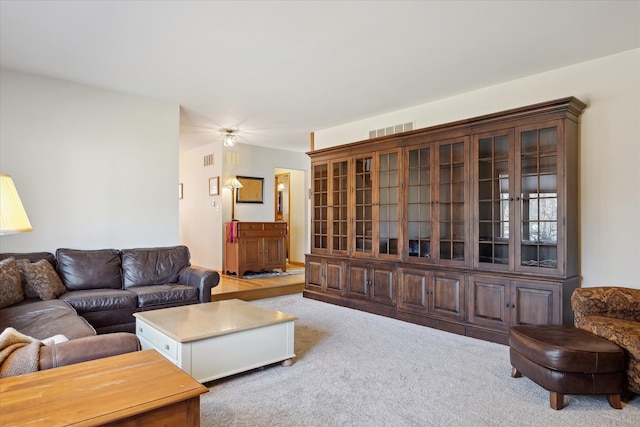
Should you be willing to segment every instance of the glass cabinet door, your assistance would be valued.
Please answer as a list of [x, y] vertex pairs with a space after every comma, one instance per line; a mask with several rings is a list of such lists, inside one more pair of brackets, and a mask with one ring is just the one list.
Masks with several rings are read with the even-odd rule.
[[408, 245], [407, 249], [409, 258], [430, 259], [432, 255], [431, 250], [431, 208], [432, 202], [431, 191], [431, 159], [432, 153], [431, 146], [409, 149], [407, 155], [408, 160], [407, 181], [407, 237]]
[[401, 210], [399, 178], [400, 170], [400, 150], [379, 151], [371, 155], [353, 157], [353, 176], [354, 242], [351, 253], [355, 256], [377, 256], [389, 258], [398, 258], [401, 250], [400, 243], [400, 214]]
[[564, 229], [561, 199], [565, 196], [560, 195], [564, 160], [559, 149], [562, 122], [553, 121], [518, 128], [508, 131], [477, 135], [475, 139], [475, 154], [477, 181], [476, 248], [475, 267], [490, 269], [556, 274], [562, 270], [564, 261], [563, 255], [564, 247], [558, 246]]
[[511, 217], [513, 176], [510, 146], [513, 140], [513, 131], [509, 130], [479, 135], [474, 138], [474, 150], [476, 182], [476, 195], [477, 207], [475, 236], [476, 248], [474, 266], [502, 270], [512, 268], [511, 249], [512, 234]]
[[438, 143], [438, 163], [437, 176], [438, 184], [437, 211], [438, 219], [437, 223], [438, 231], [438, 259], [459, 262], [463, 262], [467, 260], [466, 245], [466, 190], [466, 147], [467, 143], [466, 139]]
[[312, 249], [316, 252], [326, 252], [328, 249], [328, 163], [321, 163], [312, 165], [313, 210], [312, 211]]
[[399, 252], [399, 178], [400, 168], [398, 151], [378, 154], [377, 177], [377, 225], [378, 255], [390, 255], [397, 256]]
[[558, 124], [554, 122], [544, 126], [540, 126], [518, 129], [516, 133], [517, 137], [516, 168], [522, 171], [516, 189], [516, 199], [519, 210], [519, 250], [516, 257], [518, 270], [526, 270], [530, 268], [557, 269], [559, 264], [558, 237], [559, 230], [558, 159], [558, 143], [559, 137]]
[[437, 142], [414, 148], [410, 147], [407, 152], [407, 171], [405, 177], [407, 184], [407, 231], [408, 257], [425, 262], [442, 262], [452, 264], [462, 264], [468, 261], [468, 208], [466, 199], [468, 195], [467, 184], [467, 173], [468, 137], [457, 139]]
[[373, 254], [373, 156], [366, 157], [355, 158], [354, 163], [354, 195], [355, 199], [354, 206], [354, 238], [355, 242], [353, 250], [355, 254]]
[[348, 253], [348, 167], [349, 163], [347, 159], [338, 159], [333, 161], [317, 163], [312, 165], [313, 208], [312, 213], [312, 251], [316, 253]]
[[330, 203], [331, 217], [331, 252], [348, 252], [348, 160], [331, 162], [331, 199]]

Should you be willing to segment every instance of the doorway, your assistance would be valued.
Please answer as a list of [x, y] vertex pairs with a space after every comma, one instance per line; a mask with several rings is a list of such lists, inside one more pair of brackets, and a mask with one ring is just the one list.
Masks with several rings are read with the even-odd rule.
[[288, 261], [290, 257], [290, 232], [291, 228], [290, 219], [290, 173], [276, 173], [275, 178], [275, 201], [274, 205], [275, 209], [274, 217], [276, 222], [283, 222], [287, 223], [286, 255]]

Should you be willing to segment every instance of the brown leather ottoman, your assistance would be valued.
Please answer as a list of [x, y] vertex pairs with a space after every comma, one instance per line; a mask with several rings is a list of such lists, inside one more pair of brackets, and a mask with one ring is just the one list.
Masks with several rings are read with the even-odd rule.
[[515, 378], [524, 375], [550, 392], [550, 406], [558, 411], [564, 407], [563, 394], [582, 395], [606, 394], [611, 407], [621, 410], [620, 394], [623, 388], [625, 359], [623, 350], [616, 344], [581, 329], [555, 325], [526, 325], [511, 327], [510, 332], [510, 360], [513, 367], [511, 376]]

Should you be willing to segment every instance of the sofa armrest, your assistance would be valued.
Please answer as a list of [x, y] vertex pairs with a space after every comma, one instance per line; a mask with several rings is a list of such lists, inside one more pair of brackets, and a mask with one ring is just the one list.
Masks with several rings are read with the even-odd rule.
[[574, 313], [576, 326], [579, 326], [584, 317], [594, 315], [602, 316], [626, 320], [631, 320], [640, 321], [640, 289], [635, 289], [620, 287], [594, 287], [592, 288], [578, 288], [574, 290], [571, 298], [571, 302]]
[[63, 342], [58, 344], [44, 345], [40, 347], [40, 370], [44, 370], [102, 358], [141, 350], [140, 342], [135, 334], [127, 333], [112, 333], [101, 335], [91, 336]]
[[178, 280], [178, 284], [186, 285], [196, 287], [199, 289], [199, 299], [201, 303], [210, 302], [211, 300], [211, 289], [218, 285], [220, 278], [219, 273], [213, 270], [195, 266], [189, 266], [182, 269], [179, 274]]

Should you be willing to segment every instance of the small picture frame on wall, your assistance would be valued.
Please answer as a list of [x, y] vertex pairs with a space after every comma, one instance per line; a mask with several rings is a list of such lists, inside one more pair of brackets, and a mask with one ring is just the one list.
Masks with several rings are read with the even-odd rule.
[[183, 183], [179, 183], [178, 188], [178, 197], [179, 199], [183, 199]]
[[219, 191], [219, 176], [215, 176], [217, 177], [213, 177], [209, 178], [209, 195], [212, 196], [216, 196], [220, 194]]

